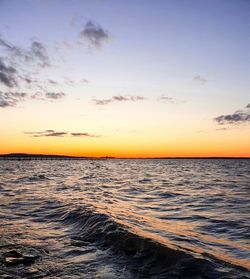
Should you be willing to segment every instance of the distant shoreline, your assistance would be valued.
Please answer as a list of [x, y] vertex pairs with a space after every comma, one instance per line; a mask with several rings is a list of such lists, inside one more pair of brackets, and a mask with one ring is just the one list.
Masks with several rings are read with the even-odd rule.
[[250, 157], [234, 157], [230, 156], [226, 157], [215, 156], [207, 157], [198, 157], [194, 156], [186, 157], [188, 156], [172, 157], [112, 157], [108, 156], [104, 157], [98, 157], [76, 156], [59, 155], [43, 154], [38, 154], [18, 153], [11, 153], [7, 154], [0, 154], [0, 160], [93, 160], [114, 159], [250, 159]]

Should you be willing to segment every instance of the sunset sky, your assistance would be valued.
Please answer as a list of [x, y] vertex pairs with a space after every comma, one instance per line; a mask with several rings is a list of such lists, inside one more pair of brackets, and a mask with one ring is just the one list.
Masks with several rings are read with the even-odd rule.
[[158, 0], [154, 1], [144, 0], [123, 1], [116, 0], [0, 0], [0, 154], [17, 152], [90, 156], [144, 157], [175, 156], [250, 156], [250, 0]]

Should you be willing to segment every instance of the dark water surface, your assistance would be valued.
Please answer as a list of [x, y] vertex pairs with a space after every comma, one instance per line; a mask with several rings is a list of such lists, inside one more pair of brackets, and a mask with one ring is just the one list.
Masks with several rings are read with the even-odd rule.
[[[249, 278], [250, 220], [249, 194], [250, 190], [250, 160], [177, 159], [151, 160], [109, 159], [111, 160], [55, 161], [0, 161], [0, 252], [1, 256], [0, 271], [0, 278], [158, 278]], [[4, 256], [7, 252], [15, 250], [22, 255], [29, 255], [34, 261], [6, 264]]]

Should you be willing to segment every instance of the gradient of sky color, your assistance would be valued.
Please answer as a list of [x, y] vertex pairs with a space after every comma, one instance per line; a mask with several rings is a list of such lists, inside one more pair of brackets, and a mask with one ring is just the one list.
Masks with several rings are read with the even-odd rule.
[[153, 157], [158, 156], [250, 156], [250, 0], [213, 0], [209, 1], [185, 0], [150, 1], [142, 0], [131, 1], [99, 0], [0, 0], [0, 153], [21, 152], [95, 156]]

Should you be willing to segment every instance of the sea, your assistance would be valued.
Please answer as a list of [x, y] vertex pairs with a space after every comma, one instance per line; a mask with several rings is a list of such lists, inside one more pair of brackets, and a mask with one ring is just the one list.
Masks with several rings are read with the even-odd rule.
[[98, 278], [103, 279], [170, 278], [243, 279], [250, 277], [250, 159], [101, 159], [91, 160], [0, 160], [0, 278]]

